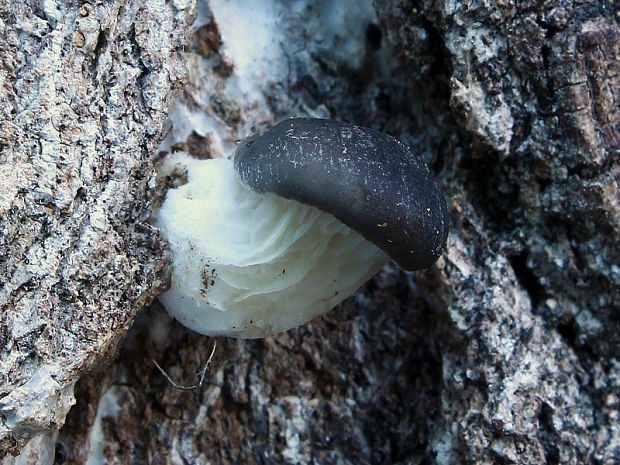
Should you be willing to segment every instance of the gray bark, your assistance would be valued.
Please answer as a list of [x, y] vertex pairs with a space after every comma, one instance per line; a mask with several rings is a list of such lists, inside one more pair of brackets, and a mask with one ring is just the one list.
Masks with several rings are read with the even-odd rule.
[[[612, 2], [429, 2], [376, 1], [377, 24], [368, 26], [365, 59], [355, 68], [319, 47], [309, 12], [285, 19], [291, 75], [268, 91], [265, 107], [237, 100], [226, 85], [235, 77], [215, 20], [198, 29], [185, 56], [176, 53], [183, 43], [191, 5], [142, 3], [94, 7], [107, 26], [80, 26], [79, 12], [64, 5], [60, 18], [16, 3], [3, 7], [1, 45], [4, 79], [0, 140], [2, 168], [0, 235], [3, 254], [0, 409], [4, 451], [15, 452], [36, 432], [53, 438], [71, 405], [74, 382], [76, 401], [56, 439], [57, 463], [82, 463], [99, 453], [109, 463], [219, 463], [422, 464], [433, 463], [614, 464], [620, 462], [619, 253], [619, 28]], [[426, 160], [444, 188], [453, 220], [445, 256], [428, 272], [410, 274], [391, 265], [333, 312], [301, 328], [257, 342], [219, 339], [207, 384], [190, 391], [176, 390], [151, 362], [155, 358], [177, 383], [194, 384], [215, 343], [172, 322], [157, 303], [140, 313], [127, 338], [122, 339], [141, 305], [150, 301], [164, 282], [165, 246], [144, 222], [151, 165], [171, 98], [183, 79], [183, 61], [190, 63], [189, 79], [176, 108], [202, 109], [225, 126], [231, 140], [290, 115], [309, 113], [327, 115], [383, 130], [402, 139]], [[205, 157], [219, 154], [212, 138], [194, 133], [171, 146]], [[80, 56], [79, 72], [64, 80], [39, 70], [74, 70]], [[74, 40], [79, 27], [104, 37], [97, 39]], [[100, 363], [123, 339], [116, 359], [104, 365]], [[58, 42], [67, 44], [65, 54], [44, 52]], [[66, 158], [46, 161], [47, 146]], [[53, 119], [63, 107], [64, 127]], [[54, 58], [56, 63], [43, 68], [36, 63]], [[19, 56], [19, 41], [30, 46]]]
[[152, 170], [151, 154], [160, 142], [167, 111], [187, 72], [178, 54], [188, 37], [187, 21], [191, 20], [192, 2], [167, 2], [118, 1], [93, 4], [78, 2], [9, 0], [0, 5], [0, 431], [0, 455], [17, 453], [27, 440], [40, 432], [59, 428], [74, 401], [73, 387], [78, 378], [113, 351], [131, 325], [138, 309], [149, 303], [163, 286], [163, 269], [166, 246], [145, 220], [148, 204], [146, 193]]

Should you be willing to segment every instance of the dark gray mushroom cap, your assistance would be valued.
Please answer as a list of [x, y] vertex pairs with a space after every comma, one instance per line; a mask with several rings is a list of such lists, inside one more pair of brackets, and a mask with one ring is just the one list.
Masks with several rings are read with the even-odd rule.
[[235, 152], [234, 165], [241, 179], [249, 188], [258, 193], [270, 193], [316, 207], [333, 215], [384, 251], [405, 270], [427, 269], [442, 253], [448, 233], [448, 215], [445, 200], [437, 184], [421, 161], [401, 142], [381, 132], [338, 121], [323, 119], [297, 118], [284, 121], [260, 136], [253, 136], [242, 141]]

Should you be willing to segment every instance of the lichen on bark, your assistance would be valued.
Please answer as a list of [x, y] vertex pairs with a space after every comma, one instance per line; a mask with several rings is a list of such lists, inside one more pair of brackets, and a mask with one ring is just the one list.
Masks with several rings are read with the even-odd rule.
[[[0, 274], [11, 278], [1, 288], [0, 369], [5, 449], [17, 451], [13, 438], [25, 441], [30, 424], [42, 431], [61, 426], [76, 378], [76, 403], [55, 441], [58, 463], [81, 463], [98, 453], [110, 463], [241, 463], [402, 464], [439, 463], [616, 464], [620, 459], [620, 380], [618, 302], [619, 287], [618, 44], [617, 14], [610, 2], [358, 1], [344, 12], [329, 0], [297, 3], [294, 12], [278, 2], [261, 2], [261, 9], [237, 8], [244, 1], [202, 1], [192, 44], [179, 56], [193, 9], [173, 1], [85, 4], [54, 13], [51, 2], [2, 6], [0, 142], [3, 171], [0, 207], [10, 205], [0, 220], [0, 246], [9, 253]], [[240, 138], [293, 115], [329, 116], [380, 129], [400, 138], [422, 156], [443, 186], [453, 218], [446, 253], [430, 271], [413, 275], [389, 266], [337, 309], [306, 326], [261, 341], [218, 340], [212, 369], [200, 390], [176, 391], [152, 363], [153, 358], [180, 384], [195, 384], [214, 343], [172, 322], [157, 303], [141, 313], [113, 362], [83, 373], [121, 340], [140, 303], [150, 300], [162, 280], [166, 249], [143, 221], [150, 164], [162, 136], [170, 132], [161, 150], [187, 151], [199, 157], [226, 155]], [[20, 387], [47, 366], [58, 382], [45, 399], [61, 400], [58, 418], [52, 418], [54, 404], [32, 403], [41, 417], [19, 399]], [[46, 118], [57, 93], [43, 92], [46, 84], [71, 89], [60, 120]], [[62, 156], [51, 185], [42, 156], [56, 140]], [[166, 126], [163, 122], [171, 96], [183, 81], [182, 59], [192, 70]], [[14, 431], [5, 427], [13, 412], [31, 412]], [[31, 69], [38, 62], [56, 57], [57, 68]], [[252, 48], [235, 47], [248, 30]], [[52, 264], [50, 279], [37, 271], [42, 263]], [[49, 246], [37, 247], [36, 237], [49, 238]], [[242, 73], [260, 76], [249, 84]], [[36, 441], [55, 440], [44, 432]]]
[[0, 4], [0, 280], [0, 455], [17, 453], [29, 438], [41, 431], [60, 428], [73, 401], [73, 387], [78, 378], [107, 355], [111, 355], [140, 308], [150, 302], [163, 286], [166, 247], [154, 229], [145, 222], [148, 210], [147, 190], [152, 174], [152, 154], [161, 139], [168, 109], [187, 76], [181, 50], [188, 39], [188, 26], [196, 7], [192, 1], [113, 1], [88, 3], [75, 1], [6, 1]]

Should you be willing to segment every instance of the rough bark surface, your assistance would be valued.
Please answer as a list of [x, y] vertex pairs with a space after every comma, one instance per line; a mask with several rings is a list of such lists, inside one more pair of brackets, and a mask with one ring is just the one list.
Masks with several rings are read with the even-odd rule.
[[193, 1], [112, 1], [88, 3], [75, 1], [6, 1], [0, 5], [0, 456], [17, 453], [28, 439], [41, 432], [60, 428], [74, 400], [73, 387], [78, 378], [113, 350], [134, 321], [137, 310], [149, 303], [163, 286], [166, 246], [145, 220], [148, 205], [146, 193], [152, 173], [152, 153], [162, 138], [163, 124], [176, 91], [183, 83], [187, 71], [178, 53], [187, 39]]
[[[197, 156], [220, 156], [229, 143], [290, 115], [327, 115], [383, 130], [405, 141], [430, 164], [445, 191], [453, 222], [446, 253], [429, 272], [410, 274], [389, 265], [353, 297], [322, 318], [276, 337], [254, 341], [219, 339], [206, 384], [189, 391], [176, 390], [151, 362], [154, 358], [178, 384], [194, 384], [215, 343], [176, 324], [157, 303], [140, 314], [114, 361], [79, 379], [75, 403], [56, 439], [55, 463], [289, 464], [615, 464], [620, 462], [620, 313], [619, 96], [620, 28], [612, 2], [375, 1], [375, 22], [363, 25], [366, 44], [362, 60], [344, 59], [320, 41], [315, 18], [329, 0], [280, 18], [289, 62], [285, 78], [262, 89], [265, 99], [260, 105], [235, 93], [239, 71], [227, 51], [226, 22], [236, 18], [215, 15], [223, 1], [203, 1], [193, 43], [184, 56], [190, 68], [189, 81], [171, 116], [173, 127], [204, 113], [212, 122], [180, 138], [174, 131], [166, 149], [187, 151]], [[154, 233], [140, 229], [146, 204], [144, 193], [168, 100], [161, 98], [158, 110], [144, 111], [146, 99], [127, 93], [130, 128], [104, 116], [114, 102], [113, 84], [92, 73], [90, 97], [106, 104], [86, 107], [101, 119], [89, 127], [98, 134], [92, 149], [73, 147], [77, 179], [82, 181], [86, 166], [105, 166], [103, 154], [121, 152], [106, 163], [124, 162], [115, 208], [103, 207], [110, 236], [96, 229], [100, 242], [75, 259], [49, 257], [61, 286], [73, 300], [65, 302], [50, 291], [46, 275], [28, 287], [33, 264], [46, 263], [27, 242], [19, 256], [9, 238], [45, 237], [43, 223], [29, 216], [44, 208], [34, 175], [20, 177], [17, 168], [7, 169], [0, 202], [10, 193], [17, 221], [1, 218], [3, 246], [10, 250], [1, 273], [13, 280], [2, 311], [2, 423], [35, 406], [42, 416], [26, 419], [40, 431], [60, 426], [71, 399], [73, 381], [119, 341], [132, 321], [137, 303], [152, 296], [156, 286], [143, 276], [159, 276], [164, 252]], [[82, 57], [88, 61], [112, 44], [138, 61], [137, 88], [145, 95], [152, 61], [174, 70], [154, 95], [167, 95], [175, 86], [174, 46], [155, 48], [162, 59], [151, 61], [129, 24], [150, 2], [119, 13], [115, 36]], [[78, 194], [78, 187], [53, 228], [69, 252], [87, 231], [108, 183], [97, 178]], [[45, 152], [45, 120], [24, 131], [11, 114], [0, 126], [3, 156], [27, 149], [26, 163]], [[47, 389], [44, 401], [63, 399], [65, 408], [54, 410], [54, 404], [19, 404], [18, 386], [32, 379], [45, 365], [60, 387]], [[55, 324], [36, 326], [19, 341], [3, 328], [23, 327], [46, 301]], [[38, 81], [12, 76], [10, 103], [39, 94], [19, 90]], [[180, 45], [182, 28], [169, 37], [166, 22], [150, 20], [147, 30]], [[47, 355], [49, 328], [73, 337]], [[182, 22], [190, 11], [164, 4], [156, 13]], [[95, 60], [113, 67], [126, 65], [123, 53]], [[78, 207], [83, 208], [82, 222], [59, 229]], [[112, 301], [109, 283], [132, 294]], [[6, 437], [27, 438], [26, 429], [6, 429]], [[11, 26], [23, 38], [34, 34], [32, 28]], [[11, 145], [3, 134], [18, 134], [24, 142]], [[129, 152], [126, 143], [132, 136], [141, 150]], [[56, 435], [50, 431], [34, 440], [49, 443]], [[31, 234], [3, 231], [36, 226]], [[32, 384], [22, 391], [37, 399]], [[46, 56], [40, 44], [31, 54]], [[49, 455], [41, 454], [40, 463], [49, 463]]]

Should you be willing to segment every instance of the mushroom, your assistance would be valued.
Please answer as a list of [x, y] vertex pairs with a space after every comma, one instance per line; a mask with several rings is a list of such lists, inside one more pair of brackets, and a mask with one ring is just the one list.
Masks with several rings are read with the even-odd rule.
[[384, 133], [343, 122], [323, 119], [297, 118], [284, 121], [262, 135], [250, 137], [240, 142], [233, 159], [198, 160], [179, 152], [165, 159], [159, 174], [181, 169], [188, 179], [185, 184], [168, 190], [163, 205], [154, 211], [154, 222], [170, 245], [173, 258], [171, 288], [159, 298], [170, 314], [183, 324], [203, 334], [251, 338], [267, 336], [302, 324], [334, 307], [384, 266], [391, 258], [407, 271], [428, 268], [441, 255], [448, 232], [447, 208], [441, 191], [422, 162], [400, 142]]

